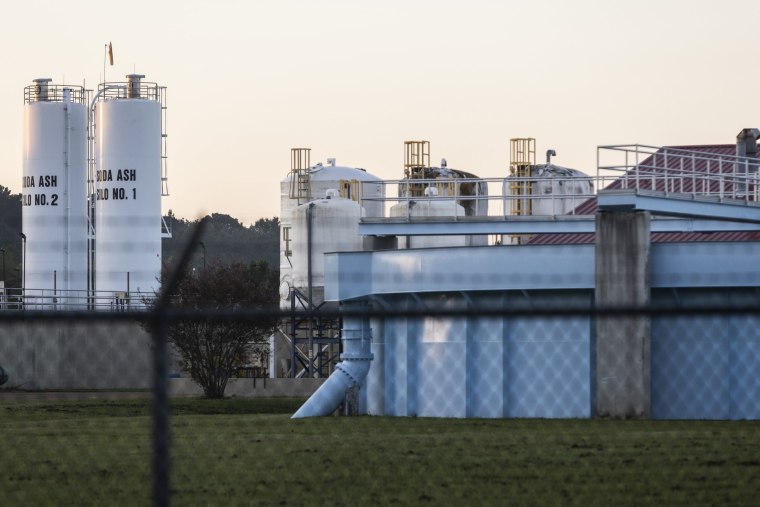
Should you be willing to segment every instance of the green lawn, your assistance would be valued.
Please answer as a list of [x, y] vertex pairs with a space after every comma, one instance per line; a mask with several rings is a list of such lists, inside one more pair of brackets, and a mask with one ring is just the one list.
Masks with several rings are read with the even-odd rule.
[[[181, 400], [175, 400], [172, 422], [172, 485], [174, 505], [459, 505], [758, 505], [760, 501], [760, 422], [704, 422], [545, 420], [461, 420], [408, 418], [338, 417], [293, 421], [288, 418], [301, 400]], [[150, 503], [150, 422], [148, 401], [0, 402], [0, 505], [145, 505]]]

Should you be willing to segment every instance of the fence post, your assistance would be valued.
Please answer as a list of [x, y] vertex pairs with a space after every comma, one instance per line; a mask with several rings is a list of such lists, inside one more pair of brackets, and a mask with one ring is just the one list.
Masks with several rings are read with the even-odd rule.
[[167, 377], [167, 343], [170, 323], [168, 312], [172, 297], [186, 271], [193, 252], [199, 243], [208, 218], [202, 218], [192, 232], [175, 267], [162, 282], [161, 290], [151, 314], [150, 319], [153, 331], [154, 346], [153, 361], [153, 467], [153, 504], [158, 507], [168, 507], [170, 502], [169, 469], [169, 407]]
[[154, 344], [153, 361], [153, 464], [153, 491], [154, 505], [158, 507], [169, 507], [169, 414], [167, 380], [167, 346], [168, 322], [166, 314], [163, 312], [155, 317], [153, 339]]

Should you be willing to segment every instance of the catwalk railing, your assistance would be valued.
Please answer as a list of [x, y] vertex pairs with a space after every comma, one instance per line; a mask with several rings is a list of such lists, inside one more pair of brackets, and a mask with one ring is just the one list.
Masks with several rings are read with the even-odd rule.
[[[460, 220], [472, 216], [510, 218], [513, 209], [527, 210], [523, 213], [535, 216], [592, 215], [595, 211], [592, 201], [599, 190], [623, 190], [659, 193], [706, 200], [739, 200], [751, 204], [760, 202], [759, 159], [731, 155], [732, 146], [706, 147], [703, 151], [641, 145], [612, 145], [598, 147], [596, 173], [585, 176], [558, 168], [552, 171], [541, 165], [535, 166], [531, 177], [473, 178], [406, 179], [363, 183], [361, 203], [365, 210], [364, 220], [411, 221], [430, 218], [432, 213], [413, 209], [423, 203], [439, 203], [435, 212], [440, 219]], [[424, 195], [427, 187], [436, 188], [437, 195]], [[514, 201], [522, 201], [521, 206], [513, 206]]]
[[68, 311], [91, 310], [114, 311], [146, 311], [156, 297], [155, 293], [131, 291], [97, 291], [75, 290], [45, 289], [0, 288], [0, 311]]

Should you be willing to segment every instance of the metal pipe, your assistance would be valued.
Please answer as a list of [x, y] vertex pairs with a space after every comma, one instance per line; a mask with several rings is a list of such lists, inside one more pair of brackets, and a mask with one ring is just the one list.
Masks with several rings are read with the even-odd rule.
[[22, 293], [25, 297], [26, 285], [25, 281], [26, 267], [26, 246], [27, 238], [25, 234], [23, 232], [19, 233], [22, 240], [23, 245], [22, 268], [23, 269], [22, 276]]
[[295, 288], [291, 287], [290, 291], [291, 309], [291, 329], [290, 327], [291, 335], [291, 349], [292, 353], [291, 366], [291, 377], [296, 378], [297, 345], [296, 326], [296, 319], [295, 315], [296, 307], [296, 297]]
[[371, 351], [371, 340], [369, 331], [362, 322], [361, 329], [343, 329], [344, 352], [341, 356], [341, 361], [327, 380], [299, 409], [291, 418], [296, 419], [300, 418], [326, 416], [332, 414], [345, 399], [348, 389], [357, 386], [361, 387], [369, 371], [373, 355]]
[[[94, 249], [94, 235], [95, 231], [94, 218], [94, 201], [95, 189], [88, 186], [88, 208], [87, 212], [88, 216], [87, 247], [87, 286], [88, 300], [92, 302], [89, 309], [94, 309], [96, 304], [94, 299], [96, 299]], [[95, 137], [95, 106], [100, 96], [110, 89], [118, 89], [123, 87], [103, 83], [103, 87], [96, 92], [89, 105], [88, 110], [88, 123], [87, 127], [88, 133], [88, 181], [94, 184], [95, 176], [93, 172], [94, 166], [94, 153], [89, 153], [92, 149]], [[90, 233], [90, 227], [91, 225], [93, 234]]]
[[[307, 211], [307, 265], [308, 301], [309, 311], [314, 309], [313, 301], [312, 266], [312, 240], [313, 214], [314, 202], [309, 204]], [[313, 378], [313, 319], [310, 315], [308, 319], [308, 366], [307, 370], [309, 378]]]
[[66, 94], [67, 88], [64, 88], [64, 100], [63, 104], [64, 116], [64, 147], [63, 160], [64, 166], [63, 174], [64, 184], [63, 188], [64, 194], [64, 202], [65, 206], [63, 234], [64, 245], [63, 252], [64, 256], [63, 271], [64, 290], [69, 288], [71, 255], [70, 254], [71, 233], [70, 222], [71, 210], [69, 194], [70, 176], [70, 118], [69, 101], [66, 100]]

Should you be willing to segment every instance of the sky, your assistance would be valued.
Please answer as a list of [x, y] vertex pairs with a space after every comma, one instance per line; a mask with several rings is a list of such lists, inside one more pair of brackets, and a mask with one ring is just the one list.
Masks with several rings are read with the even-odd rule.
[[549, 147], [557, 151], [556, 163], [595, 174], [597, 145], [638, 143], [654, 145], [733, 143], [741, 128], [760, 126], [754, 85], [760, 81], [760, 67], [756, 63], [760, 3], [746, 0], [724, 3], [702, 0], [617, 1], [505, 0], [389, 0], [368, 2], [360, 0], [194, 1], [67, 2], [38, 0], [32, 8], [20, 1], [4, 5], [0, 45], [5, 63], [0, 79], [0, 184], [20, 193], [23, 90], [34, 78], [49, 77], [56, 83], [83, 84], [94, 90], [103, 78], [104, 44], [113, 43], [114, 65], [106, 68], [107, 81], [120, 81], [133, 70], [167, 88], [169, 197], [164, 197], [163, 208], [189, 220], [210, 212], [230, 214], [246, 224], [279, 215], [279, 181], [289, 173], [291, 147], [311, 147], [312, 164], [333, 156], [339, 165], [362, 167], [386, 180], [403, 176], [403, 141], [422, 139], [430, 141], [433, 166], [444, 156], [450, 166], [485, 177], [507, 176], [510, 137], [536, 137], [539, 160]]

